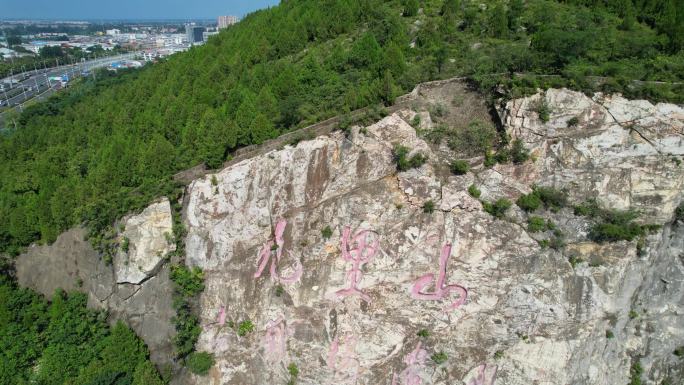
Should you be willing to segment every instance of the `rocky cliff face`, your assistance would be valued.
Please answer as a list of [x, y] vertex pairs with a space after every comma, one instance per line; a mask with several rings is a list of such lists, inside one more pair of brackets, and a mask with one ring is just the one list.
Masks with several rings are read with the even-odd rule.
[[[479, 158], [471, 159], [472, 173], [453, 177], [443, 170], [451, 159], [444, 148], [431, 148], [408, 123], [417, 111], [403, 110], [367, 128], [355, 127], [349, 137], [337, 132], [247, 160], [189, 185], [187, 213], [187, 264], [204, 268], [207, 283], [200, 304], [203, 327], [198, 349], [214, 353], [218, 361], [209, 378], [189, 377], [184, 380], [198, 384], [259, 384], [288, 382], [288, 364], [298, 365], [298, 383], [432, 384], [627, 384], [631, 366], [640, 360], [646, 383], [682, 379], [682, 363], [672, 353], [684, 340], [682, 243], [684, 228], [670, 224], [680, 199], [684, 173], [677, 160], [683, 153], [684, 110], [674, 105], [658, 105], [598, 95], [594, 99], [566, 90], [550, 90], [544, 94], [510, 102], [500, 113], [510, 137], [523, 139], [534, 159], [522, 165], [503, 164], [486, 170]], [[589, 219], [575, 216], [571, 208], [536, 213], [552, 221], [566, 236], [566, 246], [557, 250], [540, 246], [550, 234], [527, 232], [527, 215], [514, 205], [501, 220], [493, 218], [467, 191], [471, 183], [480, 188], [485, 202], [504, 197], [513, 200], [537, 185], [566, 189], [574, 205], [593, 197], [605, 208], [639, 210], [641, 222], [665, 225], [644, 239], [638, 255], [636, 241], [599, 244], [588, 241]], [[393, 145], [398, 143], [429, 156], [429, 162], [419, 168], [397, 173], [392, 154]], [[543, 123], [535, 110], [541, 98], [551, 110], [549, 122]], [[247, 320], [255, 326], [251, 333], [238, 333]], [[423, 212], [427, 201], [434, 203], [435, 212]], [[446, 353], [444, 363], [434, 353]]]
[[[203, 267], [207, 285], [198, 305], [203, 329], [196, 349], [213, 353], [217, 361], [207, 378], [184, 374], [174, 380], [178, 384], [285, 384], [291, 377], [287, 368], [293, 363], [298, 370], [297, 384], [464, 384], [468, 385], [567, 384], [601, 385], [628, 384], [632, 368], [641, 363], [644, 384], [682, 384], [684, 363], [673, 351], [684, 343], [684, 225], [674, 220], [674, 211], [682, 201], [684, 108], [599, 95], [592, 98], [566, 90], [552, 90], [508, 103], [499, 112], [505, 131], [531, 151], [532, 159], [522, 164], [500, 164], [485, 169], [482, 157], [468, 159], [472, 171], [458, 177], [451, 174], [447, 165], [457, 157], [446, 145], [436, 146], [421, 139], [437, 126], [428, 113], [436, 103], [459, 105], [437, 119], [450, 124], [486, 115], [481, 102], [457, 83], [443, 82], [417, 88], [405, 105], [410, 106], [368, 127], [354, 127], [348, 135], [337, 132], [259, 155], [190, 183], [185, 199], [186, 264]], [[35, 247], [17, 261], [19, 281], [49, 294], [57, 287], [73, 288], [79, 276], [93, 303], [132, 323], [157, 356], [169, 360], [172, 331], [171, 289], [162, 256], [173, 248], [164, 233], [170, 232], [171, 214], [166, 200], [125, 221], [128, 247], [115, 258], [113, 267], [98, 263], [96, 254], [76, 235], [65, 234], [52, 247]], [[548, 247], [552, 231], [529, 232], [528, 214], [514, 205], [499, 219], [483, 211], [483, 204], [467, 192], [471, 184], [481, 190], [481, 201], [514, 200], [537, 185], [565, 190], [571, 205], [595, 199], [602, 208], [639, 211], [638, 223], [662, 225], [639, 240], [597, 244], [588, 238], [594, 220], [574, 214], [572, 207], [534, 212], [564, 233], [564, 242]], [[392, 151], [397, 143], [428, 156], [427, 164], [398, 173]], [[420, 114], [419, 135], [409, 123]], [[540, 105], [549, 112], [548, 122], [540, 120]]]
[[167, 266], [162, 266], [163, 257], [176, 247], [167, 234], [171, 234], [172, 218], [170, 204], [167, 198], [152, 204], [141, 213], [123, 219], [123, 230], [119, 236], [119, 242], [122, 246], [115, 257], [112, 265], [106, 264], [86, 239], [86, 231], [80, 228], [64, 233], [51, 246], [33, 246], [16, 260], [17, 279], [21, 285], [33, 288], [49, 297], [59, 288], [69, 291], [80, 290], [88, 293], [89, 306], [109, 311], [111, 321], [122, 320], [128, 323], [149, 346], [152, 360], [159, 365], [170, 364], [174, 356], [172, 338], [176, 334], [170, 319], [176, 314], [172, 307], [172, 287]]

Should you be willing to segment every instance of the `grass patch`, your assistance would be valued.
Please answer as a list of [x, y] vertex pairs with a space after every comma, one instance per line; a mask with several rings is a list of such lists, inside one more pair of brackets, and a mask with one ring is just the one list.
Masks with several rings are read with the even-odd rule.
[[468, 188], [468, 194], [474, 198], [479, 199], [481, 195], [481, 191], [473, 184], [471, 184]]
[[551, 108], [548, 104], [545, 99], [541, 99], [534, 107], [534, 112], [535, 110], [538, 114], [539, 118], [543, 123], [547, 123], [550, 119]]
[[434, 212], [435, 208], [435, 203], [431, 200], [429, 200], [425, 202], [422, 208], [423, 208], [423, 212], [427, 214], [431, 214]]
[[329, 225], [327, 226], [321, 230], [321, 234], [324, 239], [328, 239], [331, 238], [333, 232]]
[[653, 225], [639, 225], [633, 221], [639, 216], [635, 211], [626, 211], [602, 209], [594, 199], [574, 207], [574, 211], [576, 215], [585, 216], [597, 220], [589, 232], [589, 238], [595, 242], [604, 243], [604, 242], [631, 241], [637, 238], [642, 237], [648, 232], [659, 228]]
[[438, 353], [434, 353], [431, 357], [431, 360], [437, 365], [439, 365], [445, 363], [448, 359], [447, 354], [443, 352], [436, 352]]
[[651, 224], [640, 225], [633, 222], [638, 218], [638, 213], [632, 210], [625, 211], [605, 209], [601, 208], [595, 200], [590, 200], [582, 204], [574, 207], [574, 215], [585, 216], [596, 220], [597, 222], [592, 228], [589, 235], [591, 239], [597, 242], [613, 242], [623, 240], [631, 241], [638, 237], [642, 237], [649, 233], [659, 230], [662, 226]]
[[642, 384], [641, 377], [642, 373], [643, 375], [643, 369], [639, 361], [633, 363], [630, 369], [630, 380], [629, 385], [640, 385]]
[[514, 164], [521, 164], [527, 161], [530, 157], [529, 152], [524, 146], [523, 142], [519, 139], [515, 139], [512, 144], [510, 155], [511, 159]]
[[239, 323], [237, 333], [240, 337], [244, 337], [245, 336], [253, 331], [254, 331], [255, 326], [254, 325], [250, 320], [246, 320]]
[[531, 232], [542, 232], [547, 230], [547, 223], [545, 219], [541, 217], [536, 216], [532, 216], [528, 218], [528, 231]]
[[493, 125], [480, 120], [474, 120], [466, 127], [459, 130], [450, 130], [446, 132], [449, 136], [448, 143], [449, 148], [457, 152], [473, 156], [481, 154], [495, 146], [498, 137], [498, 133]]
[[555, 212], [559, 210], [567, 205], [567, 196], [565, 192], [549, 187], [542, 187], [534, 186], [532, 193], [519, 197], [516, 203], [523, 211], [531, 212], [536, 210], [543, 206], [545, 208]]
[[396, 145], [394, 149], [393, 154], [395, 162], [399, 171], [406, 171], [413, 168], [418, 168], [427, 162], [427, 157], [420, 153], [415, 154], [409, 158], [410, 148], [400, 145]]
[[571, 265], [573, 269], [580, 263], [584, 261], [576, 255], [571, 255], [568, 259], [568, 260]]
[[676, 348], [673, 352], [674, 355], [681, 358], [682, 357], [684, 357], [684, 346], [679, 346], [681, 347]]
[[533, 193], [528, 194], [520, 196], [516, 201], [516, 205], [526, 212], [532, 212], [538, 210], [542, 206], [542, 202], [538, 195]]
[[454, 160], [450, 165], [450, 169], [453, 174], [458, 175], [462, 175], [466, 174], [469, 170], [470, 168], [468, 162], [467, 162], [463, 160]]
[[684, 202], [683, 202], [676, 208], [675, 213], [675, 218], [673, 218], [677, 221], [684, 221]]
[[483, 202], [483, 210], [498, 219], [504, 218], [506, 212], [512, 205], [509, 200], [504, 198], [500, 198], [493, 203]]
[[215, 362], [214, 357], [211, 353], [205, 352], [193, 352], [185, 359], [185, 364], [192, 373], [203, 376], [208, 374], [209, 371]]

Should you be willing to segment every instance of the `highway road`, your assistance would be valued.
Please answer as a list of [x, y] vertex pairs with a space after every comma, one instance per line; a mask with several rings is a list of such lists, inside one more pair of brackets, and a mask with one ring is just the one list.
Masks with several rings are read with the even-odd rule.
[[0, 84], [4, 85], [4, 90], [0, 92], [0, 110], [19, 106], [26, 101], [36, 96], [44, 93], [58, 87], [57, 82], [48, 80], [51, 77], [60, 77], [64, 75], [68, 76], [70, 81], [82, 75], [83, 72], [90, 72], [94, 69], [105, 67], [114, 62], [125, 60], [130, 60], [135, 57], [135, 53], [128, 53], [120, 55], [107, 57], [43, 70], [31, 71], [12, 76], [15, 79], [23, 79], [20, 81], [13, 81], [10, 87], [9, 78], [0, 80]]

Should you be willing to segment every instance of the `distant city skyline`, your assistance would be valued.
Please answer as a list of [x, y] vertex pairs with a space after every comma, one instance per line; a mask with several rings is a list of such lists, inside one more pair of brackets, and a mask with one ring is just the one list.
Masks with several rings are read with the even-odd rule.
[[148, 20], [159, 19], [187, 20], [196, 19], [215, 19], [221, 15], [234, 15], [241, 18], [250, 12], [278, 4], [279, 0], [197, 0], [193, 1], [181, 0], [126, 0], [106, 1], [62, 0], [58, 1], [50, 0], [8, 0], [6, 4], [0, 5], [0, 14], [2, 19], [81, 20], [89, 20], [94, 21], [101, 20], [144, 19]]

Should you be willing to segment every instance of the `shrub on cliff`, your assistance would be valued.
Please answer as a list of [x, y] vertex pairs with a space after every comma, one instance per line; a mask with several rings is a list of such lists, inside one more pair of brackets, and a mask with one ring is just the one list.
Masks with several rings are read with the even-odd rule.
[[393, 154], [395, 162], [399, 171], [406, 171], [410, 169], [420, 167], [427, 161], [427, 157], [420, 153], [416, 153], [409, 158], [410, 149], [408, 147], [401, 145], [397, 145], [394, 149]]
[[483, 202], [483, 207], [484, 211], [490, 214], [499, 220], [505, 216], [505, 212], [511, 207], [511, 202], [504, 198], [500, 198], [493, 203]]
[[522, 195], [516, 200], [516, 204], [523, 210], [527, 212], [531, 212], [536, 210], [542, 206], [542, 202], [537, 194], [531, 193], [532, 194]]
[[514, 164], [520, 164], [526, 162], [529, 158], [529, 152], [524, 146], [523, 142], [519, 139], [515, 139], [512, 144], [511, 153], [511, 158]]
[[462, 175], [466, 174], [469, 170], [469, 163], [463, 160], [454, 160], [450, 165], [450, 169], [453, 174], [458, 175]]
[[194, 267], [191, 269], [183, 265], [173, 265], [171, 268], [170, 278], [176, 285], [178, 291], [185, 296], [191, 297], [200, 293], [204, 290], [204, 272], [198, 267]]
[[496, 129], [492, 124], [481, 120], [474, 120], [467, 126], [460, 129], [448, 131], [449, 135], [448, 146], [456, 152], [474, 156], [479, 155], [492, 148], [495, 147], [498, 136]]
[[196, 352], [189, 354], [185, 361], [186, 367], [193, 373], [199, 375], [206, 375], [214, 364], [215, 362], [214, 357], [211, 353], [205, 352]]
[[528, 212], [536, 210], [543, 205], [546, 209], [550, 209], [552, 211], [556, 211], [566, 206], [567, 204], [567, 195], [562, 191], [548, 187], [541, 187], [535, 186], [530, 194], [520, 196], [516, 203], [520, 208]]

